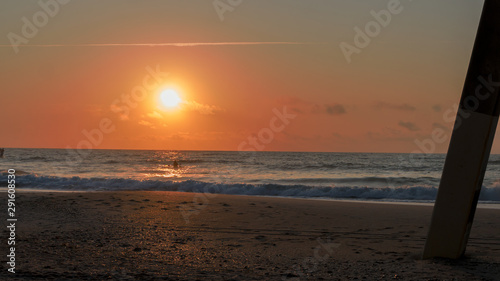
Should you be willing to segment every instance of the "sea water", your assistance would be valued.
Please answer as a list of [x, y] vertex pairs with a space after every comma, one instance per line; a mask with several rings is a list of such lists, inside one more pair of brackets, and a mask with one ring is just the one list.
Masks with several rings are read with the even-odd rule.
[[[345, 153], [284, 152], [233, 152], [209, 151], [118, 150], [81, 150], [76, 154], [64, 149], [6, 149], [4, 158], [0, 158], [0, 186], [7, 187], [7, 169], [16, 169], [16, 183], [18, 189], [81, 191], [103, 191], [148, 190], [219, 193], [228, 194], [274, 196], [310, 198], [370, 200], [389, 201], [431, 202], [435, 199], [445, 158], [445, 154]], [[500, 203], [500, 155], [491, 155], [481, 194], [480, 201], [487, 203]], [[176, 170], [173, 165], [174, 159], [181, 165]]]

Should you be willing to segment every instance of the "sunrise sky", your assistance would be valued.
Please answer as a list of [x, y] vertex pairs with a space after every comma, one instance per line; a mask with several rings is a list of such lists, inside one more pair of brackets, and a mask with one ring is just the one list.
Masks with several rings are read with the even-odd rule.
[[[83, 132], [96, 132], [103, 122], [114, 131], [102, 133], [102, 139], [94, 140], [92, 148], [111, 149], [238, 150], [242, 143], [256, 136], [260, 149], [274, 151], [412, 152], [420, 149], [417, 143], [428, 138], [433, 130], [440, 127], [449, 135], [462, 88], [483, 2], [466, 0], [419, 1], [401, 0], [389, 23], [358, 53], [352, 54], [350, 64], [339, 47], [342, 42], [354, 45], [355, 27], [363, 28], [375, 18], [370, 12], [385, 10], [394, 0], [353, 1], [309, 0], [244, 0], [236, 7], [213, 6], [228, 1], [92, 0], [43, 0], [54, 12], [50, 16], [37, 1], [0, 1], [1, 86], [0, 147], [59, 148], [76, 147], [89, 138]], [[166, 108], [162, 103], [161, 93], [166, 90], [175, 91], [181, 100], [177, 106]], [[284, 123], [274, 117], [284, 109], [296, 117]], [[449, 139], [437, 145], [435, 152], [446, 152]], [[26, 21], [42, 23], [35, 31], [25, 27]], [[16, 51], [11, 45], [13, 38], [24, 39]], [[497, 137], [492, 152], [500, 154], [500, 141]], [[279, 126], [279, 132], [268, 134]]]

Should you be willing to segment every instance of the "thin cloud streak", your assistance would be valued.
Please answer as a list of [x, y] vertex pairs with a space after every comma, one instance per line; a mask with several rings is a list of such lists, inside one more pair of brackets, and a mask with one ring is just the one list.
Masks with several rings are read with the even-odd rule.
[[[187, 47], [210, 46], [228, 46], [251, 45], [314, 45], [327, 44], [329, 43], [313, 42], [196, 42], [194, 43], [108, 43], [86, 44], [42, 44], [20, 45], [15, 47], [120, 47], [118, 46], [127, 47]], [[0, 47], [13, 47], [13, 45], [0, 45]]]

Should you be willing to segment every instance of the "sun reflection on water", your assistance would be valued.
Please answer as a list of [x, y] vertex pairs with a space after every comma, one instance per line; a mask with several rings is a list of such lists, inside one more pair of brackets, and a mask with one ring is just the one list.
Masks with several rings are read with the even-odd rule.
[[[141, 169], [141, 172], [146, 179], [182, 179], [186, 173], [187, 175], [191, 167], [182, 161], [184, 160], [183, 154], [177, 151], [156, 151], [147, 161], [152, 164], [148, 166]], [[179, 165], [178, 167], [174, 167], [174, 161], [178, 161]]]

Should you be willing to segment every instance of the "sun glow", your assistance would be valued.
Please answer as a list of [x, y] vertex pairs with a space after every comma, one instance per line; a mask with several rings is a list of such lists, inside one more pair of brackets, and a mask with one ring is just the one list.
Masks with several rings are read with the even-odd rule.
[[179, 96], [179, 95], [175, 90], [171, 89], [163, 90], [160, 94], [160, 101], [163, 106], [168, 109], [172, 109], [178, 107], [182, 101], [182, 100]]

